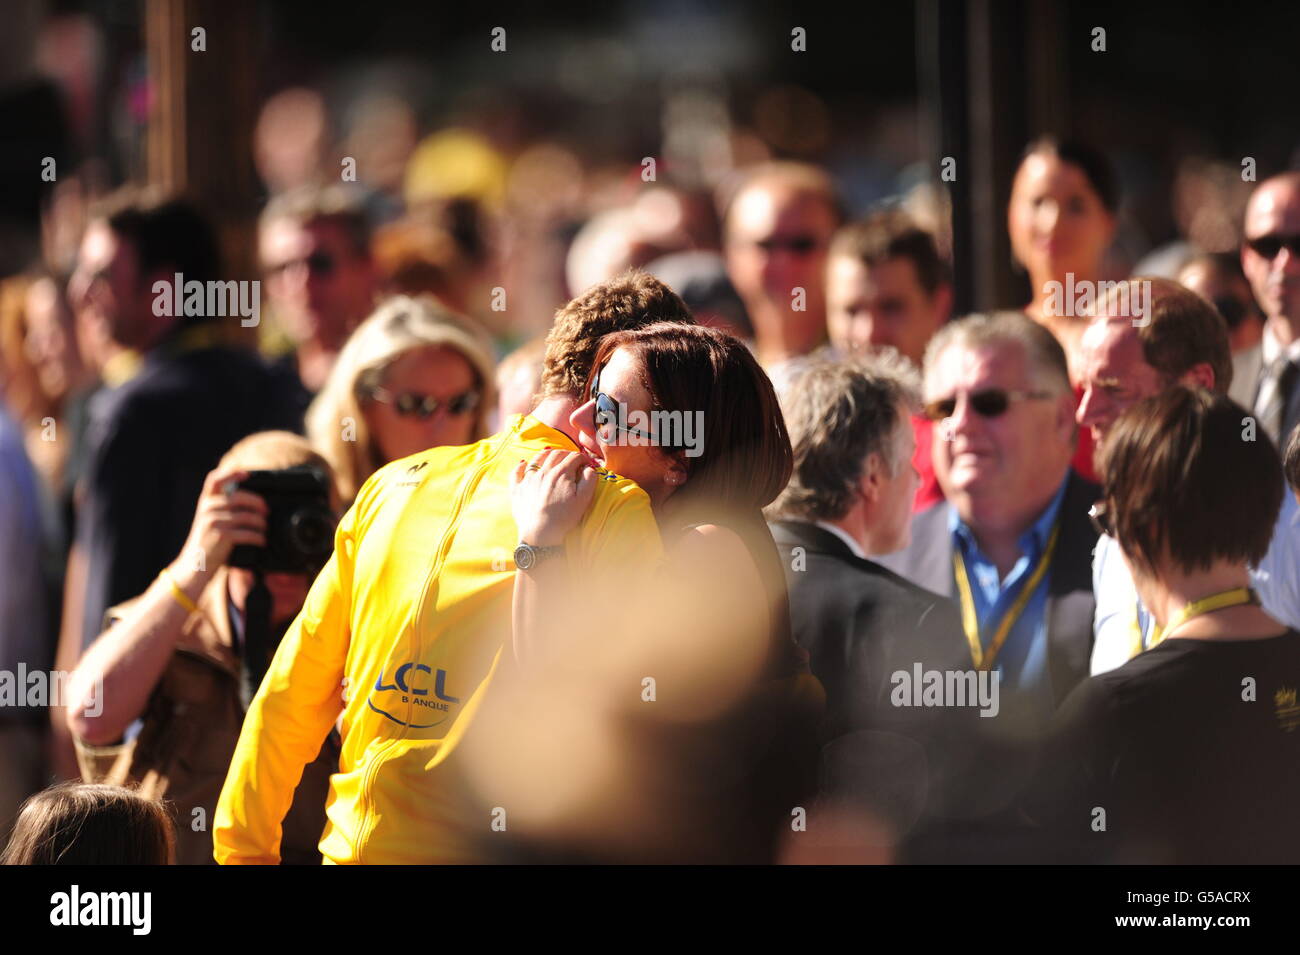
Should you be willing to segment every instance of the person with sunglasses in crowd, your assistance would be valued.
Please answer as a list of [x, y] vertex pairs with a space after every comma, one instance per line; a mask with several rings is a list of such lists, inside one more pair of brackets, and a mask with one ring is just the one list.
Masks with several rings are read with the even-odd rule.
[[365, 480], [384, 464], [436, 446], [468, 444], [487, 435], [486, 419], [495, 402], [492, 350], [484, 334], [428, 297], [396, 296], [382, 303], [348, 340], [321, 391], [307, 412], [308, 437], [334, 467], [345, 502], [350, 503]]
[[377, 289], [377, 275], [371, 253], [371, 229], [364, 210], [345, 186], [336, 185], [324, 187], [303, 187], [273, 197], [262, 214], [259, 226], [259, 255], [265, 278], [266, 300], [275, 321], [259, 331], [265, 336], [273, 335], [272, 326], [286, 337], [290, 350], [279, 365], [299, 380], [308, 398], [323, 389], [329, 372], [352, 331], [373, 310]]
[[[971, 669], [997, 672], [1001, 706], [995, 718], [976, 720], [984, 738], [968, 789], [971, 813], [990, 820], [1010, 808], [1032, 768], [1033, 746], [1041, 740], [1056, 707], [1088, 673], [1094, 606], [1090, 558], [1098, 536], [1087, 515], [1100, 490], [1070, 469], [1076, 443], [1075, 404], [1064, 351], [1050, 331], [1020, 312], [971, 315], [942, 328], [927, 347], [922, 390], [926, 414], [935, 422], [932, 453], [935, 469], [946, 500], [914, 516], [910, 546], [879, 561], [921, 587], [953, 598], [960, 607]], [[981, 859], [992, 848], [1010, 849], [1007, 839], [992, 839], [975, 850]]]
[[826, 341], [825, 270], [830, 241], [844, 217], [839, 195], [830, 177], [821, 168], [803, 163], [785, 161], [758, 164], [743, 173], [722, 213], [726, 270], [749, 315], [754, 331], [754, 349], [762, 365], [780, 388], [787, 364], [815, 350]]
[[[480, 794], [464, 758], [464, 743], [480, 737], [479, 712], [499, 694], [498, 685], [516, 666], [511, 620], [514, 577], [555, 561], [542, 540], [520, 540], [511, 513], [511, 478], [518, 462], [550, 447], [576, 451], [570, 416], [584, 401], [590, 370], [602, 335], [666, 320], [691, 322], [690, 313], [675, 293], [648, 275], [631, 273], [593, 287], [558, 310], [548, 340], [539, 397], [530, 414], [513, 416], [496, 434], [470, 445], [432, 447], [382, 467], [365, 482], [340, 524], [331, 558], [313, 583], [302, 612], [289, 627], [250, 706], [213, 819], [214, 856], [223, 865], [278, 862], [283, 824], [299, 778], [342, 713], [339, 768], [331, 777], [320, 851], [333, 864], [469, 863], [486, 857], [481, 841], [516, 829], [520, 804]], [[612, 567], [636, 581], [641, 562], [655, 563], [662, 549], [647, 493], [625, 478], [604, 479], [562, 556], [580, 574]], [[400, 298], [373, 318], [379, 327], [417, 304]], [[565, 702], [558, 694], [533, 718], [533, 725], [554, 730], [553, 709]], [[566, 608], [566, 617], [575, 627], [588, 621], [588, 609], [580, 605]], [[546, 753], [565, 748], [561, 738]], [[382, 378], [376, 386], [397, 391]]]
[[[516, 466], [513, 508], [521, 539], [544, 547], [563, 548], [600, 482], [615, 474], [632, 479], [647, 492], [663, 538], [666, 560], [653, 579], [622, 572], [577, 574], [565, 560], [515, 577], [515, 655], [530, 674], [529, 688], [545, 687], [548, 708], [556, 697], [601, 701], [582, 708], [603, 731], [576, 742], [562, 757], [549, 793], [576, 791], [569, 774], [594, 763], [606, 766], [606, 777], [630, 782], [612, 796], [604, 786], [562, 803], [560, 830], [590, 849], [588, 861], [764, 862], [774, 859], [777, 830], [809, 791], [824, 697], [792, 637], [782, 562], [761, 512], [788, 483], [794, 458], [772, 383], [743, 343], [718, 329], [667, 323], [607, 336], [595, 355], [585, 401], [569, 418], [584, 453], [549, 450]], [[657, 690], [652, 707], [642, 692], [648, 676]], [[512, 713], [534, 714], [537, 706], [514, 705]], [[570, 608], [584, 607], [577, 622]]]
[[1255, 415], [1261, 429], [1280, 447], [1280, 436], [1288, 435], [1300, 421], [1300, 312], [1300, 172], [1290, 171], [1263, 181], [1251, 195], [1245, 214], [1241, 252], [1242, 267], [1266, 319], [1260, 345], [1234, 356], [1234, 376], [1239, 383], [1236, 393]]
[[1084, 681], [1061, 706], [1041, 781], [1028, 801], [1027, 814], [1041, 825], [1042, 859], [1140, 864], [1287, 864], [1300, 857], [1300, 821], [1294, 809], [1300, 788], [1300, 714], [1300, 634], [1268, 614], [1251, 588], [1249, 565], [1260, 561], [1268, 547], [1283, 496], [1280, 458], [1271, 441], [1241, 439], [1245, 409], [1221, 394], [1176, 385], [1131, 407], [1113, 424], [1103, 448], [1104, 497], [1095, 515], [1120, 548], [1141, 597], [1166, 639], [1117, 669]]

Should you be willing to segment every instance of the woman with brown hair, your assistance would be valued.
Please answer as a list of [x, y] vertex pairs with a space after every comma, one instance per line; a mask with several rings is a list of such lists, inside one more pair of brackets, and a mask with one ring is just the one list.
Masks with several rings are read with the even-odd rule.
[[[522, 545], [516, 553], [514, 659], [527, 684], [547, 687], [547, 699], [576, 698], [574, 719], [593, 721], [622, 742], [608, 750], [597, 739], [590, 753], [568, 740], [562, 764], [569, 773], [604, 766], [590, 793], [604, 812], [582, 803], [578, 838], [587, 859], [732, 862], [771, 861], [777, 824], [807, 790], [822, 695], [790, 633], [783, 568], [760, 510], [784, 488], [793, 467], [790, 443], [771, 383], [744, 344], [717, 329], [668, 322], [605, 337], [598, 351], [584, 402], [569, 419], [583, 453], [546, 451], [516, 469], [513, 507]], [[565, 573], [564, 542], [591, 501], [596, 482], [612, 473], [634, 480], [648, 496], [664, 539], [666, 560], [658, 576], [644, 581], [617, 567], [576, 581]], [[620, 780], [612, 795], [607, 779]]]
[[64, 783], [37, 793], [25, 802], [16, 821], [13, 835], [0, 860], [4, 865], [168, 865], [174, 863], [175, 841], [171, 819], [162, 804], [125, 787], [100, 784]]
[[1086, 859], [1144, 863], [1281, 863], [1300, 859], [1300, 823], [1293, 808], [1300, 793], [1300, 720], [1300, 635], [1265, 613], [1250, 585], [1249, 568], [1267, 552], [1283, 493], [1281, 462], [1271, 442], [1242, 434], [1246, 411], [1222, 395], [1176, 387], [1131, 407], [1112, 426], [1104, 451], [1105, 494], [1092, 516], [1117, 541], [1143, 603], [1159, 626], [1159, 641], [1121, 667], [1082, 683], [1062, 706], [1042, 811], [1070, 847]]

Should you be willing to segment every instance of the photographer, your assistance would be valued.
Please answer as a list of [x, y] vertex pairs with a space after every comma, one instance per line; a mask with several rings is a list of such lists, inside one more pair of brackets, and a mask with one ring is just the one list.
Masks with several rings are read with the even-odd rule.
[[[331, 485], [327, 501], [322, 487], [317, 511], [337, 506], [330, 466], [301, 437], [285, 432], [262, 432], [238, 442], [207, 477], [185, 547], [142, 595], [108, 610], [106, 628], [89, 648], [71, 678], [69, 721], [86, 781], [137, 785], [146, 796], [170, 801], [177, 826], [177, 861], [182, 864], [212, 863], [211, 819], [240, 731], [250, 687], [255, 690], [265, 666], [251, 665], [245, 647], [266, 640], [268, 654], [302, 607], [310, 582], [309, 572], [262, 574], [270, 600], [256, 588], [256, 572], [243, 566], [227, 566], [235, 549], [266, 548], [271, 507], [262, 495], [234, 488], [256, 470], [277, 472], [306, 465], [315, 466]], [[317, 843], [325, 823], [324, 808], [329, 776], [337, 768], [338, 738], [331, 733], [314, 762], [306, 766], [285, 825], [282, 859], [287, 863], [319, 863]]]

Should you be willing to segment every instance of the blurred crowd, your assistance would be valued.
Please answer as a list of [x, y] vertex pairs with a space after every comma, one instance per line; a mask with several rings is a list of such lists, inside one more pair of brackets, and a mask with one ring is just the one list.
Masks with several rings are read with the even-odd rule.
[[[1300, 666], [1300, 541], [1293, 488], [1300, 475], [1300, 173], [1283, 173], [1242, 191], [1205, 164], [1180, 176], [1176, 211], [1184, 238], [1138, 257], [1117, 242], [1124, 196], [1108, 158], [1085, 144], [1044, 138], [1027, 145], [1005, 205], [1006, 230], [1032, 296], [955, 316], [951, 240], [937, 184], [868, 209], [850, 209], [831, 171], [802, 161], [741, 158], [706, 184], [638, 163], [603, 182], [555, 143], [506, 154], [473, 128], [444, 128], [418, 141], [402, 108], [374, 112], [357, 182], [324, 167], [322, 98], [301, 88], [272, 97], [257, 124], [256, 160], [268, 193], [256, 227], [257, 290], [241, 286], [204, 199], [130, 188], [49, 203], [41, 260], [0, 284], [0, 672], [68, 674], [61, 694], [24, 706], [25, 683], [0, 704], [0, 836], [15, 830], [9, 861], [110, 861], [116, 841], [67, 820], [113, 809], [142, 830], [171, 822], [154, 861], [208, 862], [221, 861], [962, 861], [1064, 858], [1175, 862], [1295, 860]], [[673, 414], [702, 416], [701, 449], [627, 423], [628, 408], [667, 428]], [[328, 515], [327, 531], [277, 524], [277, 500], [312, 501]], [[567, 545], [578, 580], [546, 577], [544, 550]], [[513, 842], [490, 844], [495, 807], [514, 807]], [[255, 314], [213, 307], [213, 285], [253, 302]], [[321, 480], [308, 490], [258, 477], [307, 471]], [[139, 798], [166, 801], [162, 816], [134, 808]], [[441, 720], [414, 721], [435, 700]], [[375, 700], [398, 693], [402, 715]]]

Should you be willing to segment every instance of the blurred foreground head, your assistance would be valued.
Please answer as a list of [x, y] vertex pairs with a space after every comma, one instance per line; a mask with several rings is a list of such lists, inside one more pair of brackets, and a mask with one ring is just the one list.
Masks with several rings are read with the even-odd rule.
[[162, 804], [120, 786], [96, 784], [64, 783], [30, 796], [21, 809], [10, 841], [1, 861], [6, 865], [167, 865], [173, 862], [175, 851], [171, 819]]

